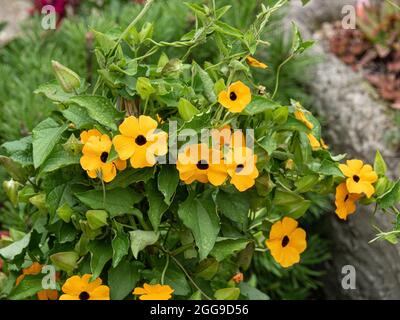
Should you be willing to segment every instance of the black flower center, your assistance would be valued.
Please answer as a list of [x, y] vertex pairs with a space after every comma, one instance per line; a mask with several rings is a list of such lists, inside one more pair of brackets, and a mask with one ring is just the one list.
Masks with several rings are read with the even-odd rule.
[[237, 165], [235, 172], [238, 173], [239, 173], [243, 170], [244, 166], [243, 164], [238, 164], [240, 165]]
[[209, 163], [208, 165], [207, 161], [203, 160], [201, 160], [196, 164], [198, 165], [196, 165], [199, 170], [207, 170], [209, 167]]
[[100, 158], [103, 163], [106, 163], [109, 155], [109, 153], [105, 152], [103, 152], [100, 157]]
[[89, 293], [85, 291], [81, 292], [79, 295], [79, 299], [82, 300], [88, 300], [90, 297]]
[[353, 178], [353, 179], [357, 184], [360, 180], [360, 177], [358, 175], [354, 175]]
[[345, 202], [349, 199], [349, 194], [347, 194], [344, 199], [344, 203]]
[[288, 245], [289, 241], [289, 237], [286, 235], [285, 235], [282, 240], [282, 244], [281, 242], [282, 247], [286, 247]]
[[237, 96], [235, 92], [231, 92], [230, 95], [230, 100], [235, 101], [237, 98]]
[[140, 135], [136, 137], [135, 142], [137, 145], [141, 146], [145, 144], [146, 144], [147, 140], [143, 135]]

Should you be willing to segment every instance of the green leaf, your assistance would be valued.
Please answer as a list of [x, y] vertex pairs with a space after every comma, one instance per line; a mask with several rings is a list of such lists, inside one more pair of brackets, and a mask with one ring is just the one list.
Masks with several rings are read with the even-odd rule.
[[33, 129], [33, 157], [34, 167], [36, 168], [40, 167], [50, 154], [55, 146], [58, 142], [61, 137], [62, 133], [67, 129], [67, 125], [59, 126], [57, 122], [50, 118], [48, 118], [40, 123], [40, 124]]
[[148, 203], [149, 201], [149, 208], [148, 213], [149, 219], [152, 225], [154, 230], [157, 231], [163, 215], [166, 210], [168, 209], [168, 205], [164, 202], [164, 198], [162, 194], [158, 190], [155, 181], [150, 181], [145, 187]]
[[147, 78], [143, 77], [139, 77], [137, 80], [136, 86], [136, 90], [142, 99], [145, 100], [149, 99], [150, 95], [156, 92], [156, 91], [151, 84], [150, 80]]
[[130, 236], [131, 244], [131, 250], [136, 260], [138, 256], [138, 253], [147, 247], [156, 243], [159, 237], [159, 233], [152, 231], [135, 230], [129, 232]]
[[95, 96], [84, 95], [80, 96], [73, 97], [67, 102], [77, 104], [77, 105], [86, 109], [90, 117], [95, 120], [102, 125], [110, 128], [113, 130], [117, 130], [117, 125], [118, 121], [122, 119], [123, 114], [117, 111], [110, 101], [110, 100], [102, 96]]
[[140, 270], [143, 265], [139, 262], [129, 262], [128, 260], [124, 260], [115, 268], [110, 268], [108, 272], [108, 284], [110, 288], [110, 295], [112, 300], [123, 300], [127, 295], [131, 293], [136, 285], [140, 278]]
[[245, 239], [226, 239], [228, 240], [224, 240], [216, 242], [214, 247], [210, 253], [213, 257], [215, 257], [217, 261], [221, 262], [222, 261], [228, 257], [233, 255], [235, 252], [239, 251], [244, 250], [249, 242], [249, 240]]
[[19, 140], [7, 142], [2, 145], [6, 150], [11, 159], [24, 167], [28, 166], [33, 165], [32, 146], [32, 136], [28, 136]]
[[86, 109], [77, 105], [71, 105], [66, 109], [61, 111], [64, 117], [75, 125], [77, 129], [88, 129], [93, 128], [96, 123], [89, 115]]
[[200, 111], [195, 107], [191, 104], [191, 102], [183, 98], [182, 97], [179, 101], [178, 106], [178, 110], [179, 114], [184, 121], [189, 121], [196, 115], [200, 113]]
[[117, 216], [133, 212], [133, 205], [141, 200], [142, 196], [131, 189], [127, 189], [117, 188], [118, 189], [107, 190], [105, 200], [103, 197], [103, 190], [91, 190], [84, 192], [75, 194], [77, 198], [87, 206], [93, 209], [98, 210], [103, 209], [110, 213], [111, 218]]
[[238, 288], [224, 288], [216, 291], [215, 290], [214, 297], [218, 300], [237, 300], [239, 297], [240, 293], [240, 289]]
[[40, 94], [53, 101], [61, 103], [67, 102], [70, 98], [74, 96], [74, 94], [65, 92], [58, 83], [54, 82], [50, 82], [50, 83], [43, 84], [39, 86], [40, 87], [33, 92], [36, 94]]
[[237, 222], [241, 224], [247, 224], [248, 213], [250, 208], [250, 204], [248, 200], [248, 195], [241, 193], [236, 192], [232, 193], [225, 192], [220, 189], [218, 192], [216, 199], [217, 209], [221, 211], [221, 213], [229, 219], [233, 221]]
[[272, 100], [268, 98], [261, 96], [254, 96], [253, 95], [252, 100], [242, 112], [244, 115], [253, 116], [257, 114], [262, 113], [268, 110], [274, 110], [280, 107], [280, 105]]
[[374, 170], [378, 175], [379, 176], [383, 176], [385, 175], [387, 170], [387, 166], [379, 150], [377, 150], [376, 153], [374, 163]]
[[160, 172], [158, 176], [158, 188], [161, 192], [163, 194], [165, 203], [169, 205], [171, 204], [172, 198], [175, 193], [177, 187], [179, 183], [179, 175], [177, 170], [175, 166], [169, 165], [164, 165], [163, 167], [162, 165]]
[[105, 265], [112, 257], [112, 250], [110, 246], [109, 245], [105, 245], [104, 241], [94, 241], [96, 242], [91, 242], [89, 245], [89, 250], [91, 254], [91, 258], [90, 265], [92, 274], [92, 278], [93, 280], [99, 277]]
[[116, 46], [116, 42], [113, 40], [111, 36], [97, 31], [95, 30], [90, 30], [94, 33], [96, 41], [97, 46], [101, 49], [102, 52], [106, 55]]
[[193, 62], [193, 66], [194, 66], [203, 84], [203, 92], [206, 97], [210, 103], [214, 103], [218, 100], [216, 96], [213, 89], [214, 87], [214, 83], [208, 73], [197, 64], [198, 63]]
[[240, 30], [233, 27], [232, 26], [225, 23], [217, 20], [216, 22], [215, 20], [214, 28], [217, 32], [225, 34], [236, 38], [241, 39], [243, 38], [243, 34]]
[[338, 167], [337, 163], [333, 162], [329, 160], [325, 159], [326, 160], [323, 160], [320, 167], [317, 171], [317, 172], [326, 176], [343, 177], [344, 177], [343, 173], [341, 171]]
[[68, 273], [72, 273], [72, 272], [76, 267], [77, 269], [77, 262], [79, 258], [79, 255], [74, 251], [69, 251], [65, 252], [58, 252], [50, 256], [50, 259], [54, 266]]
[[283, 107], [279, 107], [273, 111], [273, 120], [275, 124], [281, 125], [287, 122], [289, 111], [287, 106], [281, 106]]
[[48, 157], [41, 167], [40, 174], [50, 172], [52, 172], [61, 168], [76, 164], [79, 164], [80, 159], [80, 155], [76, 155], [66, 151], [62, 148], [58, 149], [53, 150], [53, 151]]
[[14, 242], [8, 246], [1, 249], [0, 250], [0, 256], [8, 260], [12, 260], [18, 255], [22, 253], [24, 249], [28, 246], [30, 241], [31, 233], [29, 233], [19, 240]]
[[245, 296], [248, 300], [270, 300], [270, 297], [261, 291], [256, 288], [245, 282], [241, 282], [238, 287], [239, 287], [241, 295]]
[[128, 254], [129, 246], [129, 239], [127, 234], [122, 232], [117, 232], [115, 236], [112, 241], [112, 248], [113, 250], [112, 265], [114, 269], [119, 264], [123, 257], [127, 255]]
[[397, 204], [400, 202], [400, 178], [389, 190], [388, 192], [387, 192], [377, 201], [380, 207], [380, 208], [384, 209], [388, 209], [388, 208]]
[[214, 246], [220, 227], [218, 217], [216, 213], [216, 209], [211, 197], [205, 197], [201, 199], [197, 198], [193, 200], [190, 196], [185, 202], [181, 204], [178, 211], [178, 215], [185, 225], [187, 227], [191, 230], [194, 236], [196, 244], [199, 250], [200, 261], [201, 260], [205, 259]]
[[143, 182], [145, 183], [153, 177], [155, 168], [142, 168], [140, 169], [128, 169], [118, 174], [116, 178], [110, 183], [106, 186], [107, 190], [111, 190], [117, 188], [126, 188], [130, 185], [139, 182]]
[[293, 219], [297, 219], [304, 215], [310, 206], [311, 205], [311, 201], [305, 199], [296, 193], [285, 190], [278, 188], [275, 193], [275, 196], [273, 200], [273, 204], [279, 208], [282, 213], [286, 216], [292, 217]]
[[295, 182], [296, 189], [295, 191], [299, 193], [303, 193], [309, 191], [316, 185], [319, 180], [319, 175], [315, 174], [310, 174], [300, 178], [300, 179]]
[[19, 284], [18, 286], [14, 287], [7, 298], [7, 299], [12, 300], [23, 300], [29, 298], [33, 296], [38, 292], [42, 290], [43, 290], [42, 281], [43, 275], [41, 274], [37, 274], [39, 275], [26, 275], [23, 279]]

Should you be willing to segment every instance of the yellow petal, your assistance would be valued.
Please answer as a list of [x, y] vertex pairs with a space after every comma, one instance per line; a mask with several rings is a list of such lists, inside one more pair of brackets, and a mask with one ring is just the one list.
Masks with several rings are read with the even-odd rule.
[[118, 135], [114, 137], [113, 141], [115, 149], [118, 155], [121, 160], [126, 160], [130, 158], [134, 153], [136, 148], [133, 138], [126, 136], [120, 135]]
[[148, 116], [142, 115], [139, 118], [139, 134], [141, 134], [146, 137], [150, 134], [156, 129], [158, 125], [157, 121]]
[[119, 130], [122, 134], [123, 135], [128, 137], [135, 138], [139, 133], [139, 122], [137, 118], [133, 116], [131, 116], [126, 118], [125, 118], [121, 125], [119, 126]]

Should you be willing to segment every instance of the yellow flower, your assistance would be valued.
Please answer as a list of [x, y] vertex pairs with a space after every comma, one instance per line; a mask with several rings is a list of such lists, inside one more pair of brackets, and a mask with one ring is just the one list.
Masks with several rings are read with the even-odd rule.
[[299, 111], [301, 110], [296, 110], [294, 113], [296, 119], [302, 122], [311, 130], [315, 127], [314, 126], [306, 117], [304, 113], [305, 112]]
[[257, 68], [265, 69], [269, 67], [265, 64], [259, 61], [258, 60], [251, 56], [247, 56], [246, 59], [247, 63], [251, 66]]
[[252, 150], [246, 147], [240, 148], [235, 148], [229, 152], [226, 158], [227, 172], [231, 178], [230, 183], [232, 184], [241, 192], [245, 191], [255, 185], [255, 180], [259, 174], [256, 164], [257, 160], [257, 156], [253, 154]]
[[87, 143], [88, 139], [92, 136], [102, 137], [102, 133], [96, 129], [89, 129], [91, 130], [81, 132], [80, 136], [81, 140], [82, 145], [83, 144]]
[[[22, 273], [16, 280], [16, 285], [18, 286], [23, 279], [24, 279], [26, 275], [36, 275], [40, 273], [42, 269], [43, 266], [37, 262], [34, 262], [30, 267], [26, 268], [23, 269]], [[53, 290], [45, 289], [47, 290], [42, 290], [37, 293], [37, 296], [39, 300], [57, 300], [58, 298], [58, 292], [57, 290]]]
[[135, 295], [139, 295], [139, 299], [142, 300], [170, 300], [174, 291], [169, 285], [163, 285], [157, 284], [153, 285], [145, 283], [142, 288], [138, 287], [134, 289], [133, 294]]
[[216, 149], [222, 149], [234, 147], [240, 148], [246, 146], [246, 141], [242, 131], [240, 130], [233, 130], [228, 124], [220, 129], [212, 129], [211, 134], [213, 146]]
[[110, 300], [109, 287], [105, 285], [102, 285], [102, 279], [98, 278], [91, 282], [89, 282], [92, 275], [90, 274], [86, 274], [81, 277], [76, 275], [75, 275], [66, 280], [62, 288], [64, 294], [60, 296], [60, 300]]
[[219, 103], [233, 113], [240, 113], [251, 101], [251, 95], [250, 88], [248, 87], [240, 81], [237, 81], [229, 86], [228, 90], [222, 91], [219, 93], [218, 100]]
[[356, 210], [356, 206], [355, 202], [361, 197], [359, 194], [352, 194], [348, 192], [345, 181], [337, 186], [336, 191], [335, 199], [336, 211], [335, 211], [338, 217], [344, 220], [346, 220], [348, 215], [353, 214]]
[[119, 127], [119, 130], [121, 134], [114, 137], [113, 141], [115, 149], [122, 160], [130, 159], [130, 162], [133, 168], [153, 167], [156, 163], [156, 156], [161, 156], [166, 154], [168, 150], [167, 143], [167, 133], [162, 131], [158, 133], [156, 129], [158, 125], [157, 121], [148, 116], [142, 115], [138, 118], [131, 116], [125, 119]]
[[307, 136], [309, 140], [311, 146], [313, 151], [320, 149], [321, 145], [319, 141], [318, 141], [314, 135], [310, 134], [307, 135]]
[[80, 160], [80, 163], [83, 169], [87, 171], [88, 176], [93, 179], [99, 177], [103, 179], [103, 181], [108, 182], [112, 181], [116, 175], [116, 169], [120, 170], [124, 170], [126, 167], [126, 162], [119, 159], [115, 160], [111, 162], [107, 162], [112, 145], [110, 138], [105, 134], [100, 136], [95, 134], [88, 136], [85, 134], [81, 139], [82, 141], [86, 141], [82, 150], [83, 155]]
[[301, 228], [297, 228], [299, 222], [289, 217], [284, 217], [283, 220], [274, 223], [270, 231], [269, 238], [266, 242], [266, 246], [270, 249], [273, 259], [283, 267], [287, 268], [300, 261], [300, 254], [305, 251], [307, 246], [306, 239], [306, 232]]
[[370, 165], [364, 165], [363, 161], [355, 159], [353, 160], [349, 160], [344, 164], [340, 164], [339, 167], [343, 174], [347, 177], [346, 182], [347, 189], [350, 193], [359, 194], [363, 193], [369, 198], [374, 194], [375, 190], [372, 184], [376, 182], [378, 178], [377, 174], [375, 173]]
[[207, 183], [209, 182], [215, 186], [223, 185], [227, 177], [226, 165], [223, 162], [222, 154], [220, 150], [210, 148], [205, 144], [196, 144], [187, 146], [182, 153], [179, 154], [176, 166], [179, 172], [180, 177], [186, 184], [190, 184], [195, 181], [198, 181], [202, 183]]

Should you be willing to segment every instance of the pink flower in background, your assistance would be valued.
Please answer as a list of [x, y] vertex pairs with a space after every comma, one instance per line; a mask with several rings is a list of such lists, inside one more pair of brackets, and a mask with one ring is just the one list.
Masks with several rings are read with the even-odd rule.
[[367, 16], [365, 10], [365, 9], [370, 7], [371, 5], [370, 1], [368, 0], [358, 0], [357, 2], [356, 9], [357, 17], [361, 18], [362, 20], [366, 20]]

